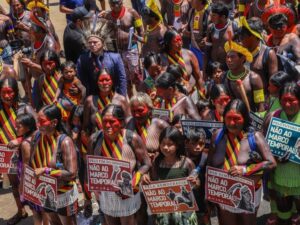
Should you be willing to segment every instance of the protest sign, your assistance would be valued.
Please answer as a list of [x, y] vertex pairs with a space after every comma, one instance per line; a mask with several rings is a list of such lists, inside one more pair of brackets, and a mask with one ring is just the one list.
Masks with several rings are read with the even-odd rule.
[[128, 162], [106, 157], [95, 156], [87, 155], [87, 160], [88, 186], [90, 191], [107, 191], [118, 192], [118, 191], [124, 195], [129, 196], [133, 196], [133, 191], [131, 183], [132, 177], [130, 167], [130, 163]]
[[181, 120], [181, 122], [183, 130], [184, 135], [188, 137], [190, 132], [193, 131], [197, 133], [199, 133], [201, 139], [201, 136], [204, 140], [205, 138], [205, 147], [208, 148], [210, 144], [211, 139], [213, 132], [214, 132], [218, 129], [223, 127], [223, 123], [221, 122], [206, 121], [192, 120]]
[[257, 131], [261, 131], [262, 129], [262, 127], [264, 120], [253, 112], [251, 112], [249, 113], [250, 119], [250, 123], [253, 128]]
[[17, 166], [19, 159], [19, 155], [18, 150], [12, 150], [8, 149], [6, 145], [0, 145], [0, 173], [5, 174], [17, 174]]
[[37, 177], [36, 177], [33, 169], [27, 166], [26, 165], [24, 170], [23, 189], [23, 193], [24, 199], [25, 199], [31, 202], [44, 208], [45, 208], [56, 211], [57, 197], [57, 179], [47, 175], [41, 175]]
[[152, 108], [152, 118], [158, 118], [166, 121], [170, 121], [171, 117], [171, 111], [166, 109], [158, 109], [154, 108], [153, 110]]
[[178, 179], [159, 181], [154, 181], [150, 183], [152, 184], [146, 185], [142, 185], [142, 190], [144, 194], [146, 200], [152, 214], [165, 213], [192, 211], [198, 210], [198, 208], [193, 195], [192, 189], [189, 183], [186, 178], [182, 178]]
[[291, 161], [295, 163], [300, 163], [300, 125], [284, 120], [277, 118], [273, 117], [270, 122], [270, 124], [267, 133], [266, 138], [271, 150], [273, 155], [280, 157], [286, 156], [287, 153], [289, 153], [289, 161]]
[[205, 186], [206, 194], [206, 199], [209, 201], [240, 209], [240, 210], [253, 213], [255, 209], [255, 204], [254, 200], [255, 194], [255, 190], [254, 181], [243, 177], [234, 176], [230, 176], [226, 171], [220, 169], [209, 167], [207, 167], [207, 177]]

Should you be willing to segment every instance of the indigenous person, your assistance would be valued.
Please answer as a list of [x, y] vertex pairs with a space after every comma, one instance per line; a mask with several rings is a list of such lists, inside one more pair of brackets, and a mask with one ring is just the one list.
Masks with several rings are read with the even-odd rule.
[[[48, 209], [43, 209], [46, 211], [51, 224], [76, 225], [76, 216], [78, 208], [78, 193], [75, 180], [77, 171], [77, 157], [74, 143], [70, 137], [62, 133], [61, 122], [61, 113], [58, 107], [54, 105], [47, 105], [40, 110], [38, 114], [38, 130], [34, 135], [32, 140], [33, 144], [33, 151], [31, 152], [29, 164], [35, 171], [35, 175], [38, 176], [42, 174], [46, 174], [54, 177], [57, 179], [58, 187], [58, 199], [61, 199], [62, 204], [57, 205], [57, 211], [52, 211]], [[68, 198], [68, 200], [66, 196], [72, 196]]]
[[82, 83], [86, 88], [86, 95], [98, 95], [98, 90], [97, 79], [100, 71], [105, 68], [112, 77], [115, 89], [116, 92], [126, 97], [127, 91], [127, 84], [125, 71], [123, 62], [120, 54], [108, 51], [111, 43], [110, 41], [114, 39], [115, 31], [114, 24], [109, 21], [99, 18], [95, 18], [93, 23], [97, 25], [90, 31], [90, 24], [88, 24], [88, 28], [84, 27], [86, 35], [89, 51], [81, 55], [78, 60], [77, 65], [78, 76]]
[[66, 60], [70, 60], [76, 63], [80, 55], [87, 51], [88, 51], [86, 44], [83, 28], [84, 28], [83, 24], [87, 22], [87, 20], [91, 17], [91, 13], [90, 13], [83, 7], [76, 7], [71, 15], [71, 21], [66, 27], [64, 31], [63, 38], [63, 43], [65, 52]]
[[199, 65], [196, 56], [189, 50], [182, 48], [183, 43], [181, 35], [174, 30], [168, 30], [164, 36], [164, 44], [165, 46], [162, 57], [162, 64], [165, 68], [169, 65], [180, 65], [184, 73], [182, 78], [187, 81], [188, 94], [192, 93], [194, 90], [194, 85], [199, 91], [203, 91], [203, 83], [204, 83], [202, 74], [199, 68]]
[[[246, 213], [242, 210], [238, 208], [219, 204], [217, 205], [218, 213], [218, 218], [221, 225], [233, 225], [237, 224], [252, 225], [256, 225], [256, 215], [261, 199], [261, 187], [263, 171], [275, 168], [276, 162], [262, 133], [258, 132], [247, 133], [249, 126], [249, 115], [245, 104], [240, 99], [234, 99], [226, 107], [224, 113], [224, 127], [212, 136], [212, 147], [209, 152], [208, 165], [217, 168], [223, 169], [233, 176], [244, 176], [254, 181], [255, 185], [255, 206], [255, 213]], [[250, 145], [250, 139], [257, 144], [255, 148]]]
[[[16, 121], [16, 127], [17, 135], [23, 139], [19, 147], [20, 160], [20, 164], [18, 166], [18, 175], [20, 179], [19, 192], [22, 193], [23, 186], [24, 172], [25, 165], [29, 165], [31, 150], [31, 142], [33, 134], [36, 130], [36, 122], [34, 116], [31, 114], [27, 114], [23, 113], [23, 114], [18, 115]], [[43, 225], [41, 224], [48, 225], [49, 221], [45, 213], [42, 209], [42, 208], [28, 201], [22, 202], [24, 204], [28, 204], [30, 207], [32, 211], [33, 215], [33, 219], [34, 225]]]
[[194, 119], [200, 119], [196, 107], [190, 97], [185, 95], [181, 92], [183, 88], [180, 84], [176, 82], [176, 78], [171, 74], [166, 71], [157, 78], [155, 82], [155, 86], [157, 90], [157, 96], [161, 98], [162, 101], [155, 105], [156, 108], [160, 108], [170, 110], [171, 117], [181, 114], [185, 115], [189, 118]]
[[[0, 144], [5, 145], [9, 145], [9, 147], [16, 147], [20, 145], [21, 139], [17, 139], [18, 135], [16, 132], [16, 121], [17, 115], [23, 113], [34, 114], [33, 110], [30, 106], [20, 103], [18, 97], [19, 94], [17, 81], [13, 78], [4, 78], [0, 83], [0, 128]], [[20, 194], [18, 189], [19, 185], [19, 181], [16, 174], [8, 174], [9, 181], [12, 186], [12, 190], [13, 194], [18, 210], [17, 214], [8, 220], [8, 224], [16, 224], [22, 219], [26, 218], [28, 215], [23, 205], [20, 200]]]
[[124, 112], [126, 118], [130, 116], [130, 111], [127, 100], [125, 97], [115, 92], [114, 85], [112, 77], [107, 70], [103, 69], [99, 72], [97, 82], [98, 86], [98, 90], [97, 94], [88, 96], [84, 104], [83, 129], [84, 135], [88, 136], [93, 133], [97, 130], [103, 129], [103, 123], [101, 115], [103, 110], [108, 104], [113, 103], [121, 106]]
[[226, 106], [229, 102], [231, 99], [226, 88], [223, 84], [216, 84], [212, 86], [210, 93], [210, 110], [208, 114], [206, 114], [204, 118], [201, 119], [207, 120], [221, 122], [225, 121], [224, 120], [223, 116], [224, 110]]
[[[300, 186], [298, 169], [299, 171], [299, 164], [289, 161], [290, 152], [288, 151], [281, 157], [277, 158], [277, 166], [271, 175], [269, 184], [271, 201], [271, 212], [272, 217], [268, 219], [268, 224], [290, 224], [294, 225], [299, 224], [300, 218], [300, 207], [299, 196]], [[279, 93], [279, 99], [281, 108], [274, 111], [267, 115], [265, 122], [264, 129], [266, 131], [272, 117], [276, 117], [300, 125], [300, 86], [294, 82], [290, 83], [286, 83], [281, 89]], [[294, 203], [296, 207], [296, 213], [293, 215], [293, 207]], [[272, 191], [275, 191], [274, 196], [271, 196]]]
[[13, 40], [14, 38], [14, 28], [11, 20], [8, 16], [1, 14], [0, 15], [0, 50], [1, 48], [0, 56], [5, 63], [10, 64], [12, 63], [11, 56], [12, 58], [12, 50], [10, 44], [9, 46], [9, 41]]
[[138, 88], [139, 91], [147, 93], [151, 98], [153, 102], [156, 98], [155, 79], [161, 74], [162, 70], [161, 62], [161, 58], [160, 54], [156, 54], [152, 52], [150, 52], [144, 59], [144, 63], [143, 61], [146, 77], [139, 87]]
[[[123, 60], [128, 82], [127, 85], [128, 95], [132, 97], [132, 85], [134, 84], [137, 86], [143, 81], [142, 74], [139, 67], [139, 59], [138, 46], [136, 41], [143, 41], [144, 32], [143, 23], [140, 15], [133, 9], [123, 6], [123, 0], [109, 0], [111, 11], [106, 12], [103, 16], [108, 20], [113, 22], [117, 27], [117, 50], [121, 55]], [[137, 34], [132, 34], [132, 40], [130, 43], [130, 30], [133, 27], [137, 32]]]
[[[84, 87], [81, 82], [77, 77], [77, 73], [76, 66], [72, 61], [68, 61], [61, 66], [62, 74], [58, 82], [58, 88], [57, 88], [54, 100], [55, 103], [58, 103], [58, 107], [61, 109], [62, 115], [62, 121], [67, 122], [69, 118], [70, 113], [74, 107], [80, 104], [83, 105], [85, 97], [86, 91], [85, 87]], [[74, 89], [78, 90], [78, 92], [73, 92]]]
[[[234, 35], [238, 29], [237, 24], [233, 22], [228, 19], [229, 12], [227, 8], [224, 3], [220, 2], [216, 2], [211, 5], [211, 23], [208, 27], [206, 41], [205, 46], [206, 44], [205, 59], [205, 64], [204, 72], [206, 72], [207, 65], [213, 61], [217, 61], [225, 65], [226, 60], [226, 53], [224, 49], [224, 45], [226, 41], [232, 39], [232, 35]], [[232, 34], [230, 37], [230, 33]]]
[[21, 41], [23, 46], [28, 47], [31, 45], [30, 34], [30, 32], [29, 34], [31, 24], [30, 17], [30, 11], [26, 9], [25, 1], [21, 0], [11, 0], [9, 1], [10, 7], [10, 11], [9, 16], [13, 23], [15, 33], [15, 38]]
[[183, 28], [183, 37], [187, 37], [190, 39], [191, 45], [190, 49], [196, 56], [197, 57], [200, 68], [203, 69], [203, 56], [205, 49], [205, 42], [204, 38], [206, 37], [206, 34], [208, 26], [210, 9], [207, 0], [200, 1], [196, 0], [192, 0], [191, 3], [191, 8], [190, 8], [188, 16], [189, 16], [187, 25]]
[[151, 52], [156, 53], [160, 53], [162, 49], [160, 44], [164, 41], [163, 40], [164, 35], [167, 30], [165, 26], [162, 22], [162, 18], [159, 10], [157, 6], [154, 1], [148, 1], [152, 3], [153, 4], [149, 5], [143, 9], [142, 14], [143, 22], [145, 23], [146, 27], [144, 41], [141, 52], [141, 57], [145, 57], [146, 56]]
[[260, 112], [264, 111], [264, 102], [265, 100], [262, 80], [259, 75], [252, 71], [246, 68], [244, 65], [246, 61], [251, 63], [253, 59], [252, 54], [248, 50], [237, 43], [232, 41], [228, 41], [230, 42], [226, 42], [224, 48], [227, 53], [226, 60], [227, 65], [229, 69], [226, 75], [225, 85], [229, 91], [231, 97], [242, 99], [245, 103], [250, 112], [250, 108], [253, 112]]
[[208, 67], [207, 74], [208, 80], [206, 86], [205, 94], [207, 99], [209, 98], [211, 89], [214, 84], [223, 84], [224, 82], [226, 73], [225, 72], [226, 68], [225, 67], [227, 66], [223, 66], [220, 62], [212, 62]]
[[110, 104], [109, 103], [102, 112], [103, 124], [103, 131], [96, 132], [91, 136], [91, 140], [88, 149], [89, 154], [103, 156], [129, 162], [132, 176], [132, 187], [136, 193], [131, 197], [121, 194], [121, 192], [101, 192], [100, 197], [100, 208], [103, 212], [105, 216], [105, 219], [108, 225], [113, 225], [117, 224], [124, 225], [132, 225], [136, 224], [135, 214], [139, 209], [141, 204], [140, 195], [137, 188], [141, 177], [150, 170], [151, 163], [146, 151], [145, 146], [141, 138], [135, 133], [124, 128], [125, 122], [125, 114], [121, 106]]
[[269, 49], [264, 43], [263, 45], [263, 39], [262, 35], [263, 29], [261, 21], [257, 19], [250, 19], [246, 20], [244, 16], [241, 20], [242, 25], [243, 25], [239, 33], [239, 38], [241, 41], [243, 46], [251, 52], [253, 59], [252, 63], [250, 65], [250, 69], [256, 73], [260, 76], [264, 83], [264, 87], [267, 87], [268, 82], [271, 76], [278, 71], [277, 63], [277, 59], [275, 51], [273, 49]]
[[127, 129], [134, 131], [141, 137], [146, 147], [148, 154], [153, 161], [158, 152], [159, 144], [158, 138], [161, 132], [164, 128], [168, 126], [168, 125], [165, 121], [158, 118], [152, 118], [151, 113], [153, 106], [151, 99], [146, 93], [139, 92], [130, 99], [130, 105], [131, 113], [133, 117], [127, 124]]
[[248, 8], [247, 18], [252, 18], [254, 17], [261, 18], [261, 17], [267, 7], [268, 8], [270, 5], [270, 1], [268, 0], [254, 0], [251, 4], [250, 2], [249, 10]]
[[[276, 6], [272, 7], [267, 11], [266, 11], [262, 17], [264, 22], [268, 21], [267, 22], [268, 26], [270, 30], [270, 34], [268, 37], [266, 42], [268, 46], [275, 49], [276, 53], [285, 55], [292, 60], [298, 65], [300, 62], [300, 51], [299, 47], [300, 39], [295, 33], [291, 33], [289, 29], [293, 22], [293, 16], [291, 16], [293, 12], [286, 6], [281, 5], [277, 7]], [[281, 12], [281, 10], [285, 10], [286, 13]]]
[[41, 61], [40, 61], [42, 69], [44, 73], [43, 75], [39, 77], [38, 81], [38, 87], [37, 96], [36, 96], [38, 100], [36, 104], [36, 108], [39, 109], [44, 105], [48, 105], [54, 103], [58, 87], [58, 83], [61, 77], [60, 66], [60, 60], [58, 55], [53, 51], [45, 51], [41, 56]]
[[[146, 184], [151, 184], [151, 181], [162, 180], [175, 179], [179, 178], [188, 177], [188, 180], [194, 185], [199, 185], [198, 177], [189, 176], [195, 167], [193, 161], [184, 155], [184, 138], [180, 131], [174, 127], [166, 127], [161, 133], [159, 137], [159, 149], [160, 149], [158, 157], [154, 160], [153, 166], [150, 172], [150, 177], [148, 174], [143, 176], [143, 182]], [[177, 212], [165, 214], [158, 214], [154, 216], [154, 223], [157, 225], [172, 224], [176, 225], [183, 224], [197, 225], [197, 217], [195, 211], [190, 212]]]

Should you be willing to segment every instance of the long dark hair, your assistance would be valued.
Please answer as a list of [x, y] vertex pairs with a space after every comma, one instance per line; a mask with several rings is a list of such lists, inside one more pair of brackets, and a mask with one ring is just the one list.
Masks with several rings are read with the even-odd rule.
[[221, 94], [222, 93], [226, 93], [224, 94], [229, 95], [225, 85], [223, 84], [215, 84], [211, 87], [210, 94], [210, 107], [211, 109], [215, 109], [215, 107], [213, 101], [214, 100], [218, 98]]
[[290, 83], [286, 83], [283, 87], [283, 88], [280, 89], [279, 96], [280, 101], [282, 97], [282, 96], [287, 93], [291, 93], [292, 94], [300, 101], [300, 85], [298, 83], [294, 82], [288, 82]]
[[[104, 74], [105, 74], [109, 75], [112, 81], [112, 91], [114, 91], [115, 90], [114, 81], [112, 76], [106, 68], [102, 68], [98, 73], [97, 76], [97, 83], [99, 78], [99, 77]], [[98, 93], [100, 91], [98, 86], [97, 84]]]
[[[226, 106], [223, 113], [223, 118], [225, 118], [226, 114], [232, 109], [236, 110], [239, 113], [243, 116], [244, 120], [243, 131], [247, 131], [250, 125], [250, 120], [249, 113], [245, 104], [242, 100], [238, 99], [233, 99], [235, 100], [231, 100]], [[227, 131], [226, 126], [223, 127], [225, 127], [225, 131]]]
[[[4, 78], [4, 79], [0, 81], [0, 92], [1, 90], [5, 84], [7, 80], [7, 82], [8, 86], [12, 88], [12, 89], [15, 93], [14, 102], [17, 102], [18, 101], [19, 93], [18, 84], [16, 79], [11, 77], [8, 77]], [[0, 100], [2, 103], [1, 99]]]
[[55, 128], [57, 131], [62, 132], [66, 134], [68, 134], [67, 130], [63, 124], [62, 121], [62, 117], [60, 109], [55, 105], [53, 103], [52, 105], [48, 105], [42, 108], [41, 111], [45, 114], [48, 119], [52, 120], [57, 119], [57, 124]]
[[269, 82], [273, 84], [275, 86], [280, 89], [285, 85], [285, 83], [293, 81], [293, 77], [285, 72], [283, 71], [278, 71], [277, 73], [273, 74], [270, 78]]
[[184, 94], [186, 93], [186, 92], [183, 86], [179, 83], [177, 81], [176, 77], [172, 74], [168, 72], [165, 72], [156, 78], [155, 82], [155, 86], [158, 88], [168, 89], [170, 87], [176, 88], [179, 91]]
[[163, 51], [167, 53], [170, 51], [172, 45], [171, 43], [173, 38], [179, 34], [176, 30], [170, 30], [166, 31], [166, 32], [163, 39], [164, 46]]
[[36, 122], [34, 116], [30, 113], [24, 113], [17, 116], [17, 118], [18, 123], [19, 123], [23, 126], [29, 129], [28, 130], [24, 135], [24, 138], [28, 137], [37, 129], [36, 124]]
[[43, 52], [40, 58], [40, 65], [42, 65], [42, 62], [46, 60], [53, 61], [55, 62], [55, 66], [56, 70], [60, 70], [61, 65], [59, 56], [58, 55], [55, 51], [51, 50], [47, 50]]
[[120, 105], [112, 104], [108, 104], [110, 105], [107, 105], [104, 109], [101, 114], [102, 118], [104, 117], [107, 112], [111, 109], [112, 109], [112, 115], [115, 117], [124, 124], [125, 122], [125, 113], [123, 109]]
[[[176, 156], [179, 158], [185, 155], [184, 142], [184, 137], [178, 129], [172, 126], [168, 127], [166, 127], [161, 133], [159, 137], [159, 141], [160, 145], [164, 138], [170, 139], [173, 143], [174, 142], [176, 146]], [[160, 162], [164, 157], [164, 156], [160, 149], [159, 154], [155, 161], [155, 164], [157, 167], [158, 168]]]
[[144, 68], [147, 69], [153, 64], [156, 64], [161, 65], [161, 58], [160, 54], [157, 54], [153, 52], [148, 53], [146, 56], [145, 56], [143, 64], [144, 64]]

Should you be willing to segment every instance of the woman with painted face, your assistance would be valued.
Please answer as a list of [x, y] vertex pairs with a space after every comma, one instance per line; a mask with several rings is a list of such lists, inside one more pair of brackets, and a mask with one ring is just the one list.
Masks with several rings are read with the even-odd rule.
[[133, 132], [124, 128], [125, 124], [125, 113], [121, 106], [113, 104], [108, 104], [102, 112], [102, 117], [103, 131], [96, 131], [91, 137], [88, 148], [88, 154], [93, 155], [97, 155], [112, 158], [129, 162], [131, 171], [132, 179], [131, 185], [135, 194], [131, 197], [127, 196], [119, 192], [101, 192], [99, 197], [100, 201], [100, 210], [104, 213], [106, 222], [109, 225], [113, 225], [117, 224], [122, 225], [135, 225], [136, 223], [135, 213], [139, 210], [141, 203], [140, 194], [138, 188], [141, 177], [150, 170], [151, 163], [144, 144], [140, 136]]
[[200, 117], [198, 113], [195, 105], [189, 96], [187, 96], [183, 94], [184, 90], [182, 86], [178, 83], [177, 82], [176, 77], [171, 74], [167, 72], [166, 72], [162, 74], [156, 79], [155, 84], [157, 91], [157, 96], [161, 98], [163, 100], [154, 106], [157, 108], [160, 108], [169, 110], [172, 112], [170, 113], [172, 117], [178, 114], [183, 114], [188, 116], [189, 118], [194, 119], [200, 119]]
[[30, 156], [29, 166], [34, 169], [36, 177], [43, 174], [49, 175], [57, 179], [57, 185], [58, 197], [61, 201], [56, 206], [58, 211], [54, 211], [44, 208], [49, 218], [51, 224], [58, 225], [62, 224], [65, 225], [76, 225], [76, 216], [78, 209], [78, 192], [75, 180], [77, 172], [77, 156], [74, 143], [72, 139], [63, 133], [63, 130], [61, 124], [61, 113], [58, 107], [54, 105], [47, 105], [38, 112], [38, 130], [34, 135], [32, 139], [32, 146], [33, 150]]
[[[289, 161], [290, 154], [288, 153], [282, 157], [277, 158], [277, 168], [271, 174], [270, 181], [268, 185], [270, 189], [271, 205], [271, 216], [268, 220], [268, 224], [279, 224], [277, 222], [294, 225], [299, 224], [300, 218], [300, 177], [299, 173], [300, 165]], [[294, 82], [286, 83], [281, 89], [279, 93], [279, 100], [281, 108], [274, 111], [268, 114], [265, 121], [264, 127], [266, 132], [269, 125], [271, 118], [275, 117], [300, 125], [300, 85]], [[294, 213], [293, 205], [295, 204], [296, 208], [296, 213]]]
[[39, 109], [43, 106], [48, 105], [53, 103], [55, 99], [55, 95], [58, 88], [58, 83], [61, 77], [60, 66], [60, 61], [59, 57], [54, 51], [50, 50], [46, 51], [41, 55], [40, 62], [44, 74], [39, 77], [36, 86], [37, 84], [37, 90], [35, 98], [36, 99], [35, 106], [38, 110]]
[[86, 100], [84, 106], [84, 111], [83, 130], [86, 135], [90, 135], [97, 130], [102, 129], [102, 121], [101, 114], [104, 109], [108, 104], [113, 103], [121, 106], [125, 112], [126, 118], [130, 116], [130, 110], [128, 106], [128, 103], [125, 97], [115, 92], [114, 87], [113, 81], [112, 77], [106, 69], [102, 69], [99, 73], [97, 78], [98, 90], [98, 95], [90, 95]]
[[[33, 110], [30, 106], [20, 103], [18, 98], [19, 94], [17, 81], [13, 78], [4, 78], [0, 83], [0, 144], [6, 145], [10, 148], [18, 147], [22, 140], [18, 135], [16, 131], [16, 120], [18, 114], [25, 113], [36, 115]], [[19, 183], [18, 178], [16, 174], [8, 174], [8, 177], [11, 184], [14, 197], [18, 210], [17, 214], [12, 217], [8, 222], [8, 224], [15, 224], [22, 219], [27, 217], [28, 215], [25, 209], [20, 200], [19, 189], [18, 191]]]
[[[215, 134], [213, 135], [211, 148], [209, 152], [208, 161], [208, 166], [218, 168], [228, 172], [231, 176], [244, 176], [254, 181], [255, 186], [254, 207], [255, 211], [252, 213], [241, 210], [248, 207], [243, 198], [237, 201], [232, 202], [238, 207], [232, 207], [221, 204], [217, 205], [219, 221], [221, 225], [236, 225], [240, 224], [247, 225], [256, 225], [256, 215], [261, 199], [261, 187], [263, 171], [275, 168], [276, 164], [275, 160], [265, 139], [262, 133], [258, 132], [248, 132], [249, 124], [249, 115], [245, 105], [240, 99], [236, 99], [229, 102], [225, 108], [223, 115], [224, 121], [224, 127]], [[230, 191], [234, 192], [239, 190], [242, 193], [247, 192], [246, 187], [237, 185]]]
[[[17, 116], [16, 125], [16, 129], [18, 136], [23, 138], [22, 142], [19, 147], [20, 162], [18, 165], [18, 175], [20, 179], [20, 181], [19, 192], [22, 193], [23, 187], [24, 171], [25, 165], [29, 165], [31, 150], [31, 143], [33, 134], [36, 130], [36, 122], [34, 116], [31, 114], [26, 114], [24, 113]], [[23, 200], [22, 203], [29, 205], [30, 209], [32, 210], [33, 218], [34, 225], [49, 225], [49, 221], [47, 216], [45, 212], [43, 211], [42, 207], [36, 205], [28, 201]]]
[[162, 64], [165, 68], [169, 65], [173, 65], [173, 64], [181, 66], [184, 72], [182, 78], [189, 83], [188, 88], [188, 93], [191, 94], [194, 90], [194, 85], [199, 91], [203, 91], [204, 86], [203, 76], [200, 70], [198, 61], [194, 53], [189, 50], [182, 48], [183, 43], [181, 35], [174, 30], [168, 30], [164, 36], [164, 43], [165, 47], [163, 51]]
[[214, 121], [223, 122], [224, 120], [223, 116], [224, 110], [226, 106], [230, 100], [231, 99], [226, 88], [223, 84], [214, 84], [211, 89], [210, 94], [210, 109], [209, 113], [207, 113], [203, 119], [206, 120]]

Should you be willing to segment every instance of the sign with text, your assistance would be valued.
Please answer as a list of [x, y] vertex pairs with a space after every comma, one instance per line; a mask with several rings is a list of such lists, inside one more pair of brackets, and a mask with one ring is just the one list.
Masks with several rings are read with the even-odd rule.
[[266, 137], [267, 141], [269, 145], [273, 155], [280, 157], [287, 156], [285, 155], [289, 154], [288, 159], [293, 162], [296, 163], [300, 164], [300, 125], [284, 120], [277, 118], [273, 117], [270, 122], [270, 123]]
[[0, 145], [0, 173], [5, 174], [17, 174], [17, 166], [19, 159], [19, 155], [18, 150], [14, 150], [8, 149], [6, 145]]
[[229, 175], [226, 171], [220, 169], [209, 167], [207, 167], [207, 177], [205, 186], [206, 194], [206, 199], [209, 201], [240, 209], [241, 210], [253, 213], [255, 210], [255, 204], [254, 200], [255, 194], [255, 188], [254, 181], [243, 177], [233, 176]]
[[150, 183], [152, 184], [146, 185], [142, 185], [142, 190], [144, 194], [146, 200], [152, 214], [165, 213], [181, 212], [190, 211], [194, 211], [198, 210], [198, 208], [193, 195], [192, 189], [189, 183], [186, 178], [182, 178], [178, 179], [159, 181], [154, 181]]
[[261, 131], [262, 129], [262, 127], [264, 120], [253, 112], [251, 112], [249, 113], [250, 119], [250, 123], [253, 128], [257, 131]]
[[183, 132], [186, 137], [189, 137], [189, 133], [192, 132], [198, 133], [200, 137], [201, 138], [205, 139], [205, 147], [208, 148], [210, 144], [211, 139], [213, 132], [223, 127], [223, 123], [221, 122], [204, 121], [194, 120], [181, 120], [182, 128], [183, 128]]
[[124, 195], [129, 196], [133, 196], [133, 191], [131, 183], [132, 178], [130, 166], [130, 163], [128, 162], [106, 157], [88, 155], [87, 159], [88, 186], [90, 191], [106, 191], [119, 192]]
[[166, 121], [170, 121], [171, 119], [171, 111], [166, 109], [159, 109], [155, 108], [153, 109], [152, 110], [152, 117], [154, 118], [158, 118]]
[[57, 179], [47, 175], [41, 175], [37, 177], [36, 177], [33, 169], [28, 166], [25, 166], [23, 182], [23, 191], [24, 199], [25, 199], [31, 202], [44, 208], [45, 208], [56, 211], [57, 199]]

